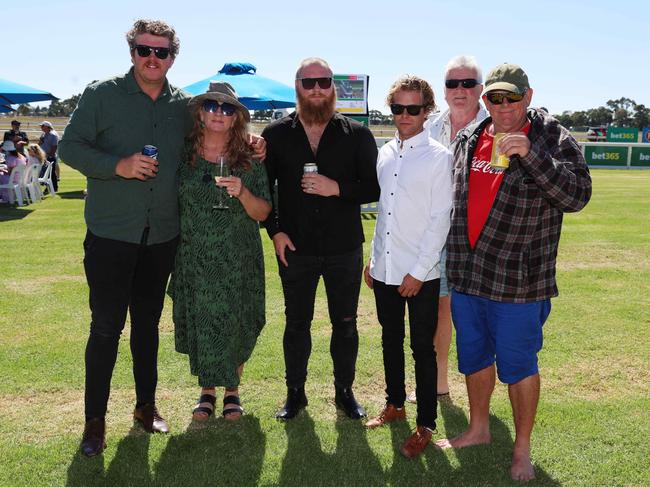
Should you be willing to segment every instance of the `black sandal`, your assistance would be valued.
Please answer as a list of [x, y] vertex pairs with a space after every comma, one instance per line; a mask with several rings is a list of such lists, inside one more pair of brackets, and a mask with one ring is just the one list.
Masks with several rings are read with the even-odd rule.
[[[199, 399], [197, 405], [193, 410], [193, 418], [199, 421], [204, 421], [208, 419], [214, 412], [215, 405], [216, 401], [216, 396], [209, 394], [202, 394]], [[207, 414], [207, 417], [203, 419], [202, 416], [196, 416], [201, 413]], [[207, 403], [211, 405], [211, 407], [201, 406], [201, 403]]]
[[244, 414], [244, 410], [241, 406], [241, 404], [239, 396], [233, 395], [229, 395], [224, 397], [223, 401], [224, 407], [228, 404], [234, 404], [237, 406], [223, 409], [222, 414], [225, 419], [229, 414], [240, 413], [241, 416]]

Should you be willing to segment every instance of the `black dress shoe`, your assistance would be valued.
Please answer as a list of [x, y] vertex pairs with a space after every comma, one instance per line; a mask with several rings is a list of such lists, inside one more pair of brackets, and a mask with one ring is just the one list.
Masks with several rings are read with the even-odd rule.
[[82, 440], [80, 448], [83, 454], [88, 457], [92, 457], [101, 453], [106, 448], [105, 437], [105, 422], [104, 418], [93, 418], [87, 421], [86, 421]]
[[366, 412], [362, 406], [357, 402], [351, 388], [336, 388], [335, 401], [336, 406], [346, 414], [350, 419], [359, 419], [367, 416]]
[[168, 425], [164, 419], [160, 416], [154, 403], [148, 403], [134, 410], [134, 420], [141, 424], [145, 431], [149, 433], [168, 433], [169, 429]]
[[275, 415], [276, 419], [283, 420], [288, 420], [294, 418], [299, 412], [302, 409], [309, 404], [304, 391], [304, 387], [299, 388], [288, 388], [287, 397], [285, 404]]

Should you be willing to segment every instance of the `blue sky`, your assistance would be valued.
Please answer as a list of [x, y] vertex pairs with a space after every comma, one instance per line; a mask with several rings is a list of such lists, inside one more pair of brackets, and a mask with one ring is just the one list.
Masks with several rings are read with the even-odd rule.
[[174, 26], [181, 40], [181, 51], [168, 75], [171, 82], [182, 87], [216, 73], [226, 61], [248, 61], [257, 66], [259, 74], [291, 84], [298, 62], [305, 57], [318, 56], [327, 60], [336, 73], [361, 73], [370, 75], [370, 108], [388, 112], [383, 99], [391, 83], [403, 73], [417, 74], [431, 82], [440, 106], [445, 107], [442, 88], [445, 63], [457, 54], [475, 54], [485, 73], [501, 62], [519, 63], [528, 74], [534, 92], [533, 105], [547, 107], [552, 114], [567, 110], [581, 110], [604, 105], [608, 99], [625, 96], [650, 107], [650, 64], [648, 60], [650, 16], [650, 1], [579, 1], [500, 2], [412, 0], [407, 2], [393, 1], [338, 0], [193, 2], [111, 0], [99, 3], [77, 0], [39, 1], [2, 3], [3, 66], [0, 77], [47, 90], [63, 99], [80, 92], [88, 82], [126, 72], [131, 64], [124, 35], [137, 17], [162, 18]]

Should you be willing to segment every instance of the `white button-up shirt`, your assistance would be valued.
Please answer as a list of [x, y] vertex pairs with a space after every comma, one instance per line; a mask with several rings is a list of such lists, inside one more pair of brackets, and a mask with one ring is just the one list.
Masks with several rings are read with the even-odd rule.
[[446, 148], [431, 138], [426, 129], [421, 133], [402, 142], [397, 136], [381, 148], [378, 155], [377, 174], [381, 190], [376, 227], [371, 246], [370, 274], [375, 279], [389, 285], [400, 285], [407, 273], [421, 281], [429, 281], [440, 277], [439, 263], [441, 251], [445, 243], [450, 226], [450, 212], [452, 204], [452, 155]]

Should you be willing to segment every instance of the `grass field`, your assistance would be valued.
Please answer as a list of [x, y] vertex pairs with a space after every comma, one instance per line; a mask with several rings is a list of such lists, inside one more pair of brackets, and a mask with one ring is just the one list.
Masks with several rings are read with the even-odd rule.
[[[268, 321], [245, 372], [241, 393], [247, 414], [235, 425], [218, 418], [199, 428], [191, 423], [191, 410], [198, 391], [185, 357], [174, 352], [170, 302], [166, 304], [161, 324], [160, 370], [158, 404], [173, 429], [169, 436], [148, 436], [132, 424], [134, 397], [127, 329], [124, 334], [113, 379], [107, 426], [108, 447], [103, 456], [87, 460], [77, 452], [83, 425], [83, 356], [89, 321], [86, 285], [82, 267], [83, 209], [81, 175], [64, 166], [59, 196], [22, 208], [0, 207], [0, 247], [2, 251], [0, 285], [0, 485], [227, 485], [248, 486], [509, 485], [508, 471], [513, 438], [513, 426], [505, 386], [497, 386], [491, 409], [493, 445], [443, 452], [430, 447], [419, 460], [404, 461], [396, 450], [414, 425], [415, 407], [408, 405], [409, 423], [367, 432], [361, 423], [338, 417], [333, 404], [332, 368], [328, 350], [329, 331], [324, 298], [319, 294], [313, 330], [314, 344], [307, 389], [310, 405], [297, 419], [284, 425], [272, 418], [284, 395], [282, 348], [283, 302], [271, 246], [265, 235]], [[583, 213], [566, 215], [558, 266], [560, 296], [553, 300], [553, 310], [545, 328], [545, 344], [541, 353], [542, 393], [533, 441], [533, 457], [539, 485], [650, 485], [650, 175], [650, 171], [614, 171], [594, 170], [594, 197]], [[370, 291], [362, 289], [359, 316], [360, 345], [355, 393], [371, 414], [378, 411], [384, 402], [380, 336]], [[451, 386], [453, 403], [441, 406], [436, 438], [459, 433], [467, 424], [467, 404], [462, 377], [453, 371]], [[414, 385], [411, 362], [407, 362], [409, 387]], [[364, 221], [367, 238], [372, 235], [373, 221]]]

